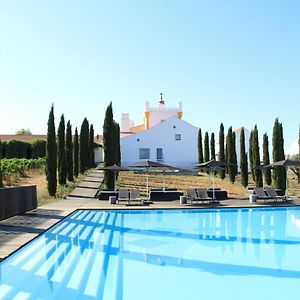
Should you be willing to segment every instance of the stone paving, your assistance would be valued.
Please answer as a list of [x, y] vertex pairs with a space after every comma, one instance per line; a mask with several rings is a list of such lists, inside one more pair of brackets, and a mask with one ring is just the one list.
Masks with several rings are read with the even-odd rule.
[[[110, 205], [107, 200], [101, 200], [89, 198], [75, 197], [70, 197], [67, 199], [63, 199], [44, 205], [22, 215], [15, 216], [6, 220], [0, 221], [0, 259], [2, 259], [10, 254], [28, 242], [77, 209], [152, 209], [185, 208], [189, 209], [198, 208], [210, 208], [213, 206], [206, 204], [193, 205], [189, 204], [180, 205], [179, 201], [165, 201], [155, 202], [149, 205], [130, 205], [122, 204]], [[300, 198], [293, 197], [293, 200], [287, 203], [266, 203], [262, 202], [250, 203], [248, 199], [231, 199], [220, 201], [219, 205], [213, 207], [217, 209], [221, 208], [244, 207], [257, 207], [280, 206], [285, 206], [300, 205]]]
[[97, 192], [97, 191], [103, 180], [103, 171], [99, 170], [94, 170], [86, 176], [76, 187], [67, 197], [67, 199], [74, 198], [72, 197], [79, 198], [94, 198]]

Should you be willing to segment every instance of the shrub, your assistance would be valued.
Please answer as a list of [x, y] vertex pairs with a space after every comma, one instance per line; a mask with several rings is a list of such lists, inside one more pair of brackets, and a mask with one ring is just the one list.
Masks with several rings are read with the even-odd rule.
[[32, 153], [31, 158], [35, 159], [36, 158], [45, 157], [46, 153], [46, 142], [45, 140], [37, 139], [31, 142], [31, 144], [32, 150], [31, 155]]
[[17, 140], [12, 140], [8, 142], [7, 142], [5, 146], [5, 158], [31, 158], [31, 145], [30, 143]]

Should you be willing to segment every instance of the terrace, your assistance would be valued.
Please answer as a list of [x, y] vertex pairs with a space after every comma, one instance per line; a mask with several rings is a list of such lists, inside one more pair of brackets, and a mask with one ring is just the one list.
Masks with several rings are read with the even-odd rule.
[[[98, 199], [84, 198], [69, 198], [68, 200], [64, 199], [41, 206], [36, 209], [21, 215], [19, 215], [0, 221], [0, 258], [2, 259], [9, 255], [40, 234], [73, 212], [78, 209], [143, 209], [147, 210], [156, 209], [169, 209], [184, 208], [188, 209], [209, 208], [208, 204], [188, 205], [181, 206], [178, 201], [173, 201], [155, 202], [148, 206], [127, 206], [123, 204], [110, 205], [107, 201], [99, 201]], [[243, 199], [228, 199], [220, 202], [219, 204], [213, 207], [217, 209], [222, 208], [235, 208], [258, 207], [289, 206], [300, 206], [300, 198], [295, 197], [292, 202], [286, 203], [267, 203], [265, 204], [261, 202], [257, 203], [251, 203], [247, 200]]]

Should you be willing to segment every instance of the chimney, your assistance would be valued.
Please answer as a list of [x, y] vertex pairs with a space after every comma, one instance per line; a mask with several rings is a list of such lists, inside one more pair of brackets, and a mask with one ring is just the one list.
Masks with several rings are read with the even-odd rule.
[[121, 131], [124, 132], [129, 132], [131, 131], [130, 124], [129, 114], [127, 113], [122, 113], [121, 122]]

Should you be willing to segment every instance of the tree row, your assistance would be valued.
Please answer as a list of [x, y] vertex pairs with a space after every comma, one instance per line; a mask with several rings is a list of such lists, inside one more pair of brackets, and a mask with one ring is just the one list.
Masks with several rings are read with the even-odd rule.
[[[203, 140], [201, 129], [198, 132], [198, 162], [201, 163], [211, 160], [215, 160], [217, 155], [219, 161], [228, 162], [230, 165], [226, 171], [224, 170], [219, 171], [220, 178], [224, 179], [227, 173], [230, 180], [233, 184], [234, 182], [239, 170], [241, 177], [241, 182], [244, 187], [248, 186], [249, 172], [250, 171], [252, 178], [257, 187], [263, 187], [263, 179], [266, 185], [272, 185], [272, 180], [275, 187], [284, 190], [286, 189], [286, 173], [284, 168], [277, 168], [272, 171], [272, 176], [270, 169], [261, 168], [261, 164], [266, 165], [270, 165], [269, 144], [269, 139], [266, 132], [263, 136], [262, 162], [261, 159], [257, 125], [255, 125], [253, 130], [251, 130], [249, 141], [249, 149], [246, 149], [245, 142], [245, 129], [241, 127], [240, 140], [236, 142], [236, 134], [230, 126], [225, 139], [224, 126], [221, 122], [219, 132], [219, 149], [218, 154], [216, 154], [215, 147], [215, 137], [214, 133], [211, 133], [209, 142], [209, 135], [206, 131]], [[276, 119], [273, 126], [272, 147], [272, 157], [274, 162], [285, 159], [284, 148], [283, 128], [281, 123]], [[239, 142], [240, 161], [238, 166], [236, 147], [237, 142]]]
[[54, 106], [52, 105], [49, 113], [47, 134], [46, 153], [46, 175], [48, 192], [51, 196], [55, 196], [57, 189], [57, 180], [60, 185], [65, 185], [69, 181], [74, 181], [74, 177], [78, 177], [79, 173], [83, 173], [90, 168], [94, 167], [94, 131], [92, 123], [90, 126], [88, 121], [85, 117], [82, 123], [79, 136], [76, 126], [74, 138], [72, 134], [72, 126], [69, 119], [66, 126], [65, 123], [64, 114], [61, 116], [58, 128], [56, 134], [54, 111]]

